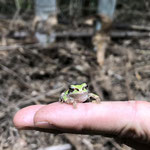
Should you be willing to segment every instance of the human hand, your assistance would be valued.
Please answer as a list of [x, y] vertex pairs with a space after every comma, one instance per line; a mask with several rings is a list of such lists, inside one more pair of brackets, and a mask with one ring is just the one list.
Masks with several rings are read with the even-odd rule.
[[106, 136], [113, 137], [118, 141], [122, 143], [126, 144], [138, 150], [150, 150], [150, 103], [143, 101], [126, 101], [124, 102], [118, 101], [116, 102], [101, 102], [100, 104], [90, 103], [78, 103], [76, 110], [71, 105], [63, 103], [64, 104], [58, 103], [54, 103], [47, 105], [35, 105], [24, 108], [18, 111], [14, 117], [14, 125], [19, 129], [30, 129], [48, 132], [53, 133], [69, 133], [92, 134], [102, 135]]

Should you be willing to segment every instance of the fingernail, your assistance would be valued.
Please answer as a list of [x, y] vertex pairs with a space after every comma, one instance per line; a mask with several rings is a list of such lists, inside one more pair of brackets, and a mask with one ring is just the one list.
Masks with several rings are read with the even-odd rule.
[[35, 122], [34, 126], [36, 127], [43, 128], [52, 128], [54, 127], [47, 122], [43, 121], [44, 122]]

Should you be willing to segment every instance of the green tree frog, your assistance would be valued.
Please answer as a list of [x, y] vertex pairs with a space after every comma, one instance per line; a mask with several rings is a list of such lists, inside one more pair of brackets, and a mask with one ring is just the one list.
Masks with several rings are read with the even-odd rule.
[[86, 101], [90, 99], [91, 98], [97, 102], [98, 103], [100, 103], [101, 100], [99, 96], [93, 93], [89, 93], [88, 89], [88, 85], [85, 83], [83, 83], [79, 85], [71, 85], [70, 84], [69, 89], [62, 93], [59, 99], [60, 102], [64, 102], [69, 104], [73, 104], [73, 107], [76, 108], [77, 103], [81, 103]]

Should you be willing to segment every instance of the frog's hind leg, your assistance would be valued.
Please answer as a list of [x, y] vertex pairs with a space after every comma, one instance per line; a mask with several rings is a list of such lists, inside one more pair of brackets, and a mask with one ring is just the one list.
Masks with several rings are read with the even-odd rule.
[[[100, 103], [102, 99], [97, 95], [92, 93], [89, 93], [89, 97], [95, 99], [96, 103]], [[92, 100], [92, 102], [93, 102], [93, 101]]]

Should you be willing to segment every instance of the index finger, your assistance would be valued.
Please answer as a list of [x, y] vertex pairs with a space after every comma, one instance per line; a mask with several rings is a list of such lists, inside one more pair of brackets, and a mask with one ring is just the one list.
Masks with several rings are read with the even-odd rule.
[[[124, 127], [129, 126], [127, 127], [132, 128], [134, 125], [135, 115], [136, 111], [136, 102], [134, 101], [130, 101], [126, 102], [101, 102], [100, 104], [88, 103], [78, 103], [77, 107], [75, 110], [72, 105], [58, 103], [54, 103], [44, 106], [40, 106], [39, 108], [34, 110], [35, 107], [37, 108], [37, 106], [31, 106], [19, 111], [15, 118], [19, 118], [19, 120], [15, 119], [14, 120], [15, 125], [18, 126], [17, 123], [19, 122], [23, 122], [19, 126], [20, 128], [24, 128], [27, 124], [27, 119], [25, 123], [25, 118], [27, 118], [30, 114], [30, 124], [28, 124], [28, 127], [34, 127], [47, 128], [51, 129], [54, 128], [62, 130], [66, 132], [68, 131], [83, 133], [81, 132], [91, 131], [97, 134], [104, 133], [110, 133], [114, 134], [118, 132]], [[24, 119], [17, 117], [20, 113], [22, 115]]]

